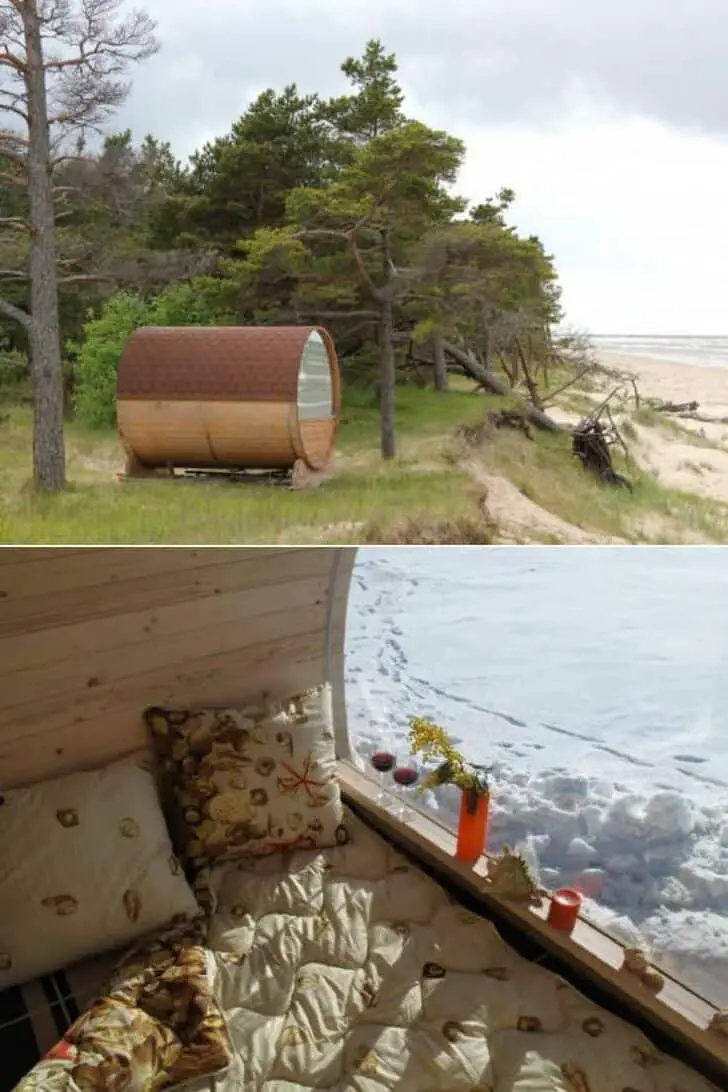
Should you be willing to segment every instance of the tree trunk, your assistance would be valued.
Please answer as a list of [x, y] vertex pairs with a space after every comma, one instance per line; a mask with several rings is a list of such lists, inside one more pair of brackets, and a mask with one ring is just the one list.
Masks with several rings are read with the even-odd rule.
[[33, 471], [35, 487], [41, 492], [56, 492], [65, 488], [66, 476], [63, 425], [63, 392], [58, 301], [54, 204], [50, 171], [50, 148], [45, 76], [40, 23], [35, 2], [29, 2], [21, 9], [26, 43], [27, 70], [25, 76], [29, 122], [28, 127], [29, 143], [27, 155], [28, 193], [31, 228], [30, 273], [31, 321], [29, 335], [34, 401]]
[[436, 391], [446, 392], [448, 389], [448, 378], [445, 352], [442, 338], [436, 336], [433, 340], [434, 383]]
[[393, 309], [391, 299], [386, 299], [381, 306], [381, 315], [379, 325], [380, 383], [380, 443], [382, 458], [393, 459], [396, 453], [395, 432], [395, 385], [396, 375], [393, 336]]
[[486, 372], [490, 372], [492, 365], [492, 336], [490, 326], [486, 327], [484, 334], [482, 354], [483, 356], [483, 367]]
[[389, 230], [386, 226], [381, 232], [381, 252], [384, 287], [378, 291], [377, 296], [380, 307], [380, 315], [378, 329], [380, 361], [380, 448], [383, 459], [393, 459], [396, 453], [395, 401], [396, 371], [394, 337], [393, 280]]
[[522, 378], [521, 371], [521, 362], [517, 353], [514, 352], [515, 344], [515, 338], [512, 338], [507, 350], [509, 358], [512, 364], [512, 383], [513, 387], [516, 387]]

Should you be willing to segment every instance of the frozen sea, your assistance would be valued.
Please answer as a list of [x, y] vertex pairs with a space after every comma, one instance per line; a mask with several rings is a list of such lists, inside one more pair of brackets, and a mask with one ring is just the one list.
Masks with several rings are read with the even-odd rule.
[[[646, 939], [662, 966], [718, 1003], [728, 1005], [728, 548], [427, 548], [361, 548], [354, 573], [347, 629], [347, 694], [351, 731], [364, 758], [383, 742], [406, 754], [406, 721], [414, 713], [433, 717], [455, 736], [468, 757], [493, 764], [493, 816], [489, 850], [507, 841], [527, 851], [548, 887], [577, 882], [588, 897], [587, 915], [623, 940]], [[447, 823], [454, 823], [457, 795], [447, 787], [425, 801]]]

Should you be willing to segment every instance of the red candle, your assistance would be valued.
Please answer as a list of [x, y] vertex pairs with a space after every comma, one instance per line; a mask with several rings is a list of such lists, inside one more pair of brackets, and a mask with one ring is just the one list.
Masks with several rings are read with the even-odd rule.
[[582, 896], [577, 890], [570, 888], [563, 888], [555, 891], [552, 895], [547, 922], [552, 928], [569, 933], [573, 930], [579, 915], [582, 903]]

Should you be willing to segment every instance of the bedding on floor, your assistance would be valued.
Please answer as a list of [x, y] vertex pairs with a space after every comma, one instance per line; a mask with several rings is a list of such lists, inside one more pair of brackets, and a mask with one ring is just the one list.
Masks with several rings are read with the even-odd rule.
[[206, 928], [204, 920], [180, 918], [135, 946], [116, 967], [103, 991], [97, 990], [94, 1000], [17, 1086], [17, 1092], [147, 1092], [182, 1086], [192, 1078], [210, 1079], [230, 1064], [231, 1051], [223, 1017], [213, 994], [209, 950], [203, 946]]
[[231, 1068], [215, 1082], [215, 1092], [305, 1092], [311, 1088], [350, 1092], [477, 1092], [716, 1092], [711, 1083], [657, 1050], [643, 1034], [587, 999], [559, 977], [518, 955], [487, 920], [472, 915], [354, 815], [345, 815], [349, 843], [327, 850], [241, 861], [218, 870], [212, 877], [217, 903], [208, 939], [217, 963], [216, 992], [224, 1009], [235, 1055]]
[[[330, 848], [248, 858], [215, 866], [210, 881], [214, 908], [203, 950], [200, 935], [185, 938], [170, 963], [170, 944], [161, 937], [126, 959], [106, 997], [65, 1038], [98, 1066], [123, 1057], [133, 1060], [135, 1084], [120, 1067], [80, 1073], [92, 1083], [67, 1083], [74, 1062], [59, 1057], [42, 1062], [17, 1092], [84, 1092], [88, 1089], [147, 1092], [190, 1077], [189, 1092], [386, 1092], [712, 1092], [719, 1091], [694, 1071], [660, 1052], [641, 1032], [578, 993], [560, 977], [515, 953], [489, 922], [469, 912], [354, 815], [345, 814], [349, 842]], [[182, 1061], [188, 1008], [178, 1008], [179, 995], [168, 991], [175, 980], [184, 992], [189, 963], [184, 953], [195, 953], [194, 973], [201, 971], [200, 953], [207, 952], [209, 976], [194, 979], [192, 993], [202, 987], [208, 1029]], [[127, 1026], [117, 1030], [121, 1002], [154, 1028], [144, 1051], [136, 1052]], [[202, 1064], [217, 1076], [194, 1077], [194, 1065]], [[164, 1038], [163, 1027], [175, 1029], [177, 1043]], [[164, 988], [159, 986], [160, 969], [169, 972]], [[108, 1034], [110, 1012], [118, 1039]], [[166, 1078], [159, 1067], [170, 1063]], [[98, 1046], [111, 1044], [107, 1056]]]
[[119, 959], [119, 953], [88, 959], [67, 969], [0, 992], [0, 1092], [9, 1092], [58, 1041], [81, 1014], [101, 994]]

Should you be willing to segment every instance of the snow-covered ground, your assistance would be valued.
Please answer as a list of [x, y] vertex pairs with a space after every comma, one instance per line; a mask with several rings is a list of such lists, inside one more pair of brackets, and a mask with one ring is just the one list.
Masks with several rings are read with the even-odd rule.
[[[469, 758], [494, 764], [491, 851], [505, 841], [527, 849], [546, 886], [577, 883], [588, 896], [587, 914], [622, 940], [646, 939], [661, 965], [721, 1005], [728, 1001], [728, 548], [511, 548], [376, 548], [360, 550], [353, 580], [347, 632], [347, 696], [351, 731], [362, 757], [384, 743], [406, 755], [406, 723], [414, 713], [433, 717], [454, 735]], [[448, 786], [425, 802], [454, 824], [458, 795]]]

